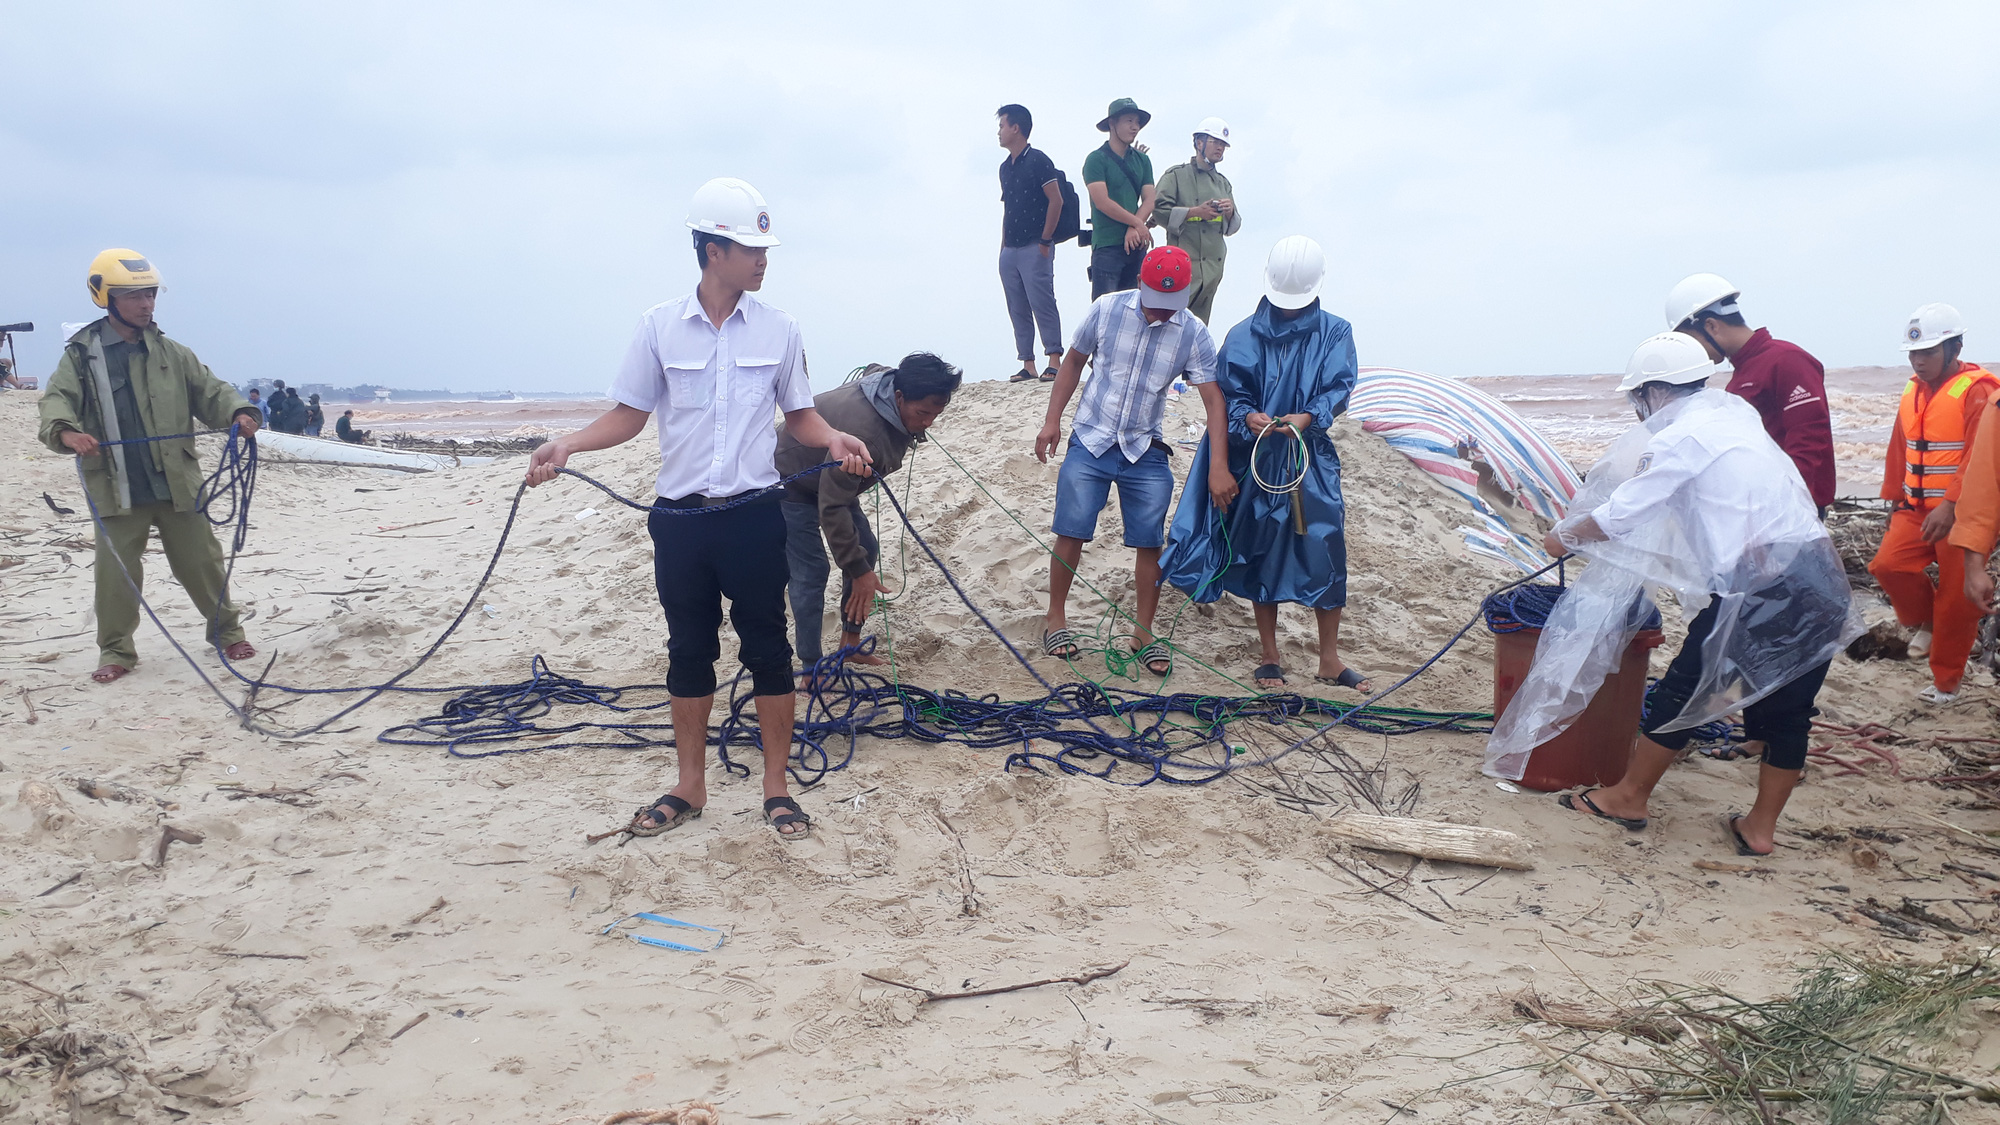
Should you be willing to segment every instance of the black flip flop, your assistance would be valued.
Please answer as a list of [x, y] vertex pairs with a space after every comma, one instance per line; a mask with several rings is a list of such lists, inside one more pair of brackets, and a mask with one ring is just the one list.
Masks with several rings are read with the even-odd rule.
[[[1259, 666], [1253, 673], [1253, 681], [1278, 680], [1278, 687], [1286, 686], [1284, 669], [1279, 665], [1274, 663]], [[1257, 685], [1262, 688], [1262, 684]]]
[[1036, 380], [1036, 375], [1031, 371], [1025, 368], [1016, 371], [1008, 380], [1011, 383], [1022, 383]]
[[1039, 381], [1047, 383], [1056, 381], [1058, 377], [1058, 369], [1054, 366], [1050, 366], [1043, 371], [1039, 377]]
[[[625, 831], [634, 836], [651, 837], [660, 835], [679, 827], [687, 821], [701, 817], [704, 810], [692, 807], [686, 800], [667, 793], [653, 803], [635, 812], [632, 823]], [[652, 814], [659, 814], [662, 818], [662, 823], [650, 826], [642, 825], [641, 820]]]
[[1704, 746], [1697, 748], [1697, 753], [1713, 760], [1728, 762], [1738, 761], [1759, 756], [1754, 753], [1746, 750], [1742, 744], [1733, 742], [1726, 742], [1719, 745]]
[[[1632, 832], [1643, 831], [1647, 826], [1648, 822], [1646, 818], [1626, 818], [1605, 812], [1590, 799], [1589, 794], [1596, 790], [1586, 789], [1573, 794], [1565, 794], [1558, 796], [1557, 803], [1563, 807], [1574, 811], [1586, 811], [1593, 816], [1619, 825]], [[1582, 803], [1582, 808], [1578, 809], [1577, 801]]]
[[[807, 838], [811, 833], [811, 820], [791, 796], [767, 798], [763, 806], [764, 817], [774, 828], [782, 841], [793, 842]], [[804, 825], [803, 830], [792, 832], [786, 830], [793, 825]]]
[[1357, 672], [1351, 667], [1344, 667], [1337, 677], [1315, 676], [1315, 681], [1320, 684], [1348, 688], [1366, 692], [1361, 685], [1369, 681], [1369, 677]]
[[1756, 851], [1736, 828], [1736, 821], [1743, 819], [1743, 814], [1726, 814], [1723, 819], [1723, 825], [1735, 846], [1737, 855], [1745, 857], [1760, 858], [1767, 858], [1774, 853]]

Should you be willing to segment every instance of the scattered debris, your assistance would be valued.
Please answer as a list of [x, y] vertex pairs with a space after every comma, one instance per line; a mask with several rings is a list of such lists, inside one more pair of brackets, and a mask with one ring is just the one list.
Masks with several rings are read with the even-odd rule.
[[867, 979], [919, 993], [926, 1003], [954, 999], [980, 997], [1024, 990], [1058, 983], [1085, 984], [1114, 975], [1129, 964], [1129, 959], [1113, 966], [1089, 970], [1074, 976], [1041, 979], [1019, 984], [967, 991], [940, 993], [914, 985], [864, 972], [859, 975]]

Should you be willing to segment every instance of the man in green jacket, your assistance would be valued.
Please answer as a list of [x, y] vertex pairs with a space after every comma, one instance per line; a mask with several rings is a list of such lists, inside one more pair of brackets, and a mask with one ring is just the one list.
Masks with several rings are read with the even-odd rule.
[[72, 335], [41, 399], [39, 439], [52, 450], [81, 457], [86, 488], [104, 526], [96, 539], [95, 600], [100, 667], [91, 675], [97, 683], [110, 683], [128, 674], [138, 663], [135, 645], [144, 552], [151, 529], [157, 528], [170, 567], [209, 626], [208, 639], [234, 662], [254, 657], [234, 607], [228, 603], [222, 550], [196, 500], [202, 479], [193, 437], [142, 440], [167, 435], [239, 423], [246, 437], [258, 429], [259, 411], [206, 369], [191, 350], [161, 333], [153, 319], [160, 275], [143, 256], [129, 249], [111, 249], [93, 260], [87, 284], [94, 302], [108, 314]]
[[[815, 396], [814, 406], [831, 427], [862, 440], [872, 457], [869, 476], [855, 476], [834, 467], [787, 485], [781, 506], [787, 526], [788, 595], [793, 614], [798, 658], [807, 671], [823, 656], [821, 644], [829, 549], [842, 574], [840, 610], [842, 625], [841, 647], [855, 646], [877, 594], [885, 591], [876, 572], [880, 549], [859, 497], [879, 479], [899, 469], [907, 453], [946, 408], [962, 380], [961, 372], [933, 354], [918, 352], [905, 357], [895, 369], [871, 364], [857, 380]], [[788, 477], [830, 460], [826, 448], [803, 444], [788, 428], [780, 433], [774, 459], [778, 473]], [[856, 654], [847, 659], [857, 664], [883, 664], [878, 656]]]
[[1209, 322], [1213, 301], [1223, 275], [1226, 255], [1225, 237], [1238, 233], [1241, 223], [1233, 197], [1233, 185], [1216, 169], [1230, 145], [1228, 125], [1217, 117], [1204, 118], [1193, 135], [1194, 155], [1189, 162], [1169, 168], [1158, 180], [1156, 206], [1150, 217], [1152, 223], [1165, 228], [1168, 244], [1184, 249], [1194, 261], [1195, 278], [1188, 309], [1205, 324]]

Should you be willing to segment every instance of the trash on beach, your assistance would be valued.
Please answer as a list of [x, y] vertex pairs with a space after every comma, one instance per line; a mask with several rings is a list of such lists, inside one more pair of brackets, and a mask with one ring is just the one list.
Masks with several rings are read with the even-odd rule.
[[599, 514], [597, 509], [593, 508], [585, 508], [575, 514], [574, 519], [581, 521], [591, 518]]
[[[721, 929], [696, 924], [649, 912], [638, 912], [618, 919], [600, 930], [600, 936], [612, 934], [615, 930], [634, 941], [654, 947], [701, 953], [712, 952], [720, 948], [727, 940], [727, 934]], [[716, 935], [712, 945], [700, 946], [691, 945], [620, 929], [623, 924], [634, 919]]]

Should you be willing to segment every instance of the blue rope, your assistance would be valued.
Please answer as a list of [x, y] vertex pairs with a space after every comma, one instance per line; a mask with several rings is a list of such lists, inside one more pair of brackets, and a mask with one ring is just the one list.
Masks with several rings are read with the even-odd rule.
[[[1160, 694], [1049, 682], [978, 605], [916, 527], [892, 489], [878, 483], [899, 519], [963, 604], [1046, 692], [1041, 699], [1013, 702], [915, 688], [844, 664], [850, 654], [872, 651], [874, 638], [831, 654], [814, 666], [789, 771], [808, 787], [851, 762], [860, 737], [902, 738], [982, 749], [1017, 746], [1005, 768], [1054, 769], [1122, 784], [1205, 784], [1238, 769], [1272, 764], [1345, 726], [1389, 736], [1441, 729], [1483, 734], [1485, 714], [1408, 712], [1379, 705], [1441, 660], [1482, 617], [1475, 615], [1417, 669], [1357, 704], [1288, 694], [1235, 698], [1189, 693]], [[387, 692], [452, 695], [435, 716], [391, 727], [377, 738], [387, 744], [438, 746], [457, 757], [476, 758], [568, 748], [632, 748], [673, 744], [670, 722], [643, 721], [671, 702], [621, 703], [628, 693], [664, 689], [664, 685], [602, 686], [559, 675], [538, 655], [531, 659], [528, 679], [510, 685], [407, 687], [401, 683], [427, 663], [469, 615], [498, 566], [527, 487], [519, 485], [489, 563], [456, 617], [412, 665], [380, 684], [300, 688], [245, 675], [223, 656], [224, 667], [246, 686], [298, 695], [358, 694], [363, 697], [318, 722], [294, 731], [274, 731], [228, 700], [140, 597], [150, 618], [215, 694], [249, 728], [280, 738], [316, 733]], [[203, 510], [214, 525], [238, 524], [237, 552], [254, 488], [256, 452], [232, 427], [221, 465], [203, 486]], [[749, 769], [729, 756], [732, 744], [757, 747], [753, 697], [741, 673], [731, 684], [728, 712], [713, 736], [726, 770], [747, 777]], [[1312, 721], [1316, 728], [1270, 756], [1248, 761], [1226, 740], [1225, 727], [1234, 721], [1277, 727]], [[831, 462], [789, 476], [774, 485], [710, 508], [663, 508], [631, 500], [584, 473], [559, 468], [634, 510], [679, 515], [713, 514], [757, 501], [770, 492], [832, 466]], [[546, 728], [536, 723], [561, 705], [598, 706], [622, 717], [612, 722], [579, 721]], [[1560, 560], [1496, 592], [1505, 594], [1562, 565]], [[1130, 735], [1113, 734], [1098, 724], [1112, 719], [1133, 729]], [[544, 740], [532, 746], [499, 746], [531, 737]], [[102, 519], [93, 502], [90, 515], [103, 535]]]

